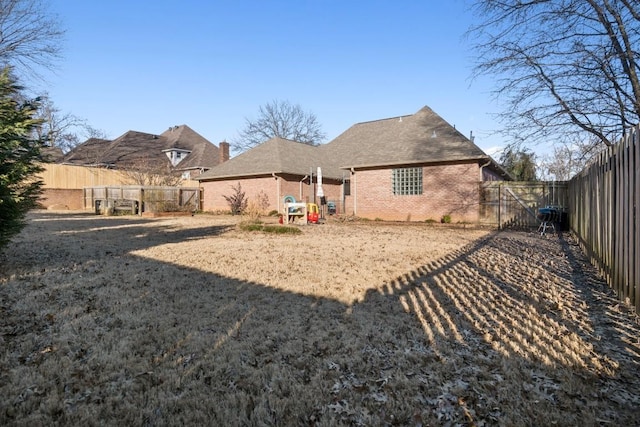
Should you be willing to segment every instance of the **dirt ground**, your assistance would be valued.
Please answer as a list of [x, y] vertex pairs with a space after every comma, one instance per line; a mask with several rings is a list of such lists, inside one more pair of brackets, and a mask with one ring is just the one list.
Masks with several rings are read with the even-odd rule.
[[570, 233], [540, 237], [537, 233], [453, 228], [421, 224], [393, 224], [331, 221], [321, 225], [300, 226], [302, 235], [279, 235], [239, 230], [236, 217], [203, 215], [175, 218], [101, 217], [86, 213], [37, 211], [29, 215], [29, 225], [0, 255], [0, 425], [179, 425], [443, 425], [447, 426], [530, 425], [640, 425], [640, 326], [631, 309], [618, 301], [588, 263]]

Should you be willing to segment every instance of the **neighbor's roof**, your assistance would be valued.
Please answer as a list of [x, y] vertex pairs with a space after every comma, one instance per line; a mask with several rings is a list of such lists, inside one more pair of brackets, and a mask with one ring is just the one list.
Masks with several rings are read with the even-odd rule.
[[87, 141], [75, 147], [63, 156], [61, 161], [65, 163], [83, 165], [87, 164], [94, 165], [98, 164], [103, 157], [105, 152], [108, 148], [112, 141], [110, 140], [98, 138], [89, 138]]
[[169, 160], [163, 150], [175, 148], [191, 151], [175, 168], [179, 170], [198, 168], [209, 168], [215, 166], [219, 160], [218, 148], [203, 137], [185, 125], [170, 128], [161, 135], [152, 134], [134, 131], [129, 131], [114, 140], [108, 140], [93, 138], [76, 147], [64, 156], [62, 162], [68, 164], [118, 167], [141, 161], [150, 162], [157, 162], [163, 165], [169, 165]]
[[425, 163], [443, 163], [489, 159], [488, 155], [428, 107], [425, 106], [415, 114], [355, 124], [324, 147], [331, 158], [339, 159], [341, 168], [366, 168]]
[[323, 176], [330, 178], [341, 178], [342, 172], [337, 168], [324, 168], [326, 162], [321, 157], [322, 153], [319, 147], [309, 145], [281, 138], [275, 137], [211, 169], [195, 178], [199, 180], [216, 179], [224, 179], [251, 176], [261, 176], [275, 174], [309, 175], [313, 170], [314, 175], [318, 166], [323, 167]]
[[59, 147], [53, 147], [45, 146], [40, 149], [41, 159], [45, 162], [49, 162], [54, 163], [60, 161], [64, 157], [64, 153], [62, 151]]
[[170, 148], [174, 147], [191, 151], [191, 153], [181, 162], [175, 168], [180, 169], [211, 168], [219, 163], [219, 148], [202, 136], [187, 126], [182, 124], [181, 126], [175, 126], [162, 133], [161, 136], [167, 138]]

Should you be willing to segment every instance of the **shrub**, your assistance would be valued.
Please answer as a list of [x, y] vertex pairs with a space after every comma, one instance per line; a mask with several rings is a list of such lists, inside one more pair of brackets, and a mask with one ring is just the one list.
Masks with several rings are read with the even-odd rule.
[[269, 205], [269, 200], [267, 195], [261, 190], [254, 200], [249, 201], [247, 206], [242, 215], [247, 215], [250, 221], [257, 221], [265, 212]]
[[275, 225], [265, 225], [262, 231], [267, 232], [278, 234], [301, 234], [301, 230], [300, 229], [296, 227], [292, 227]]
[[447, 224], [451, 223], [451, 216], [447, 214], [448, 215], [443, 215], [441, 219], [441, 223], [445, 223]]
[[300, 228], [295, 227], [276, 225], [265, 225], [261, 223], [257, 222], [243, 222], [239, 224], [240, 229], [244, 231], [260, 231], [269, 233], [280, 234], [300, 234], [301, 232]]
[[240, 224], [239, 225], [240, 229], [244, 230], [245, 231], [260, 231], [263, 229], [263, 225], [259, 223], [242, 223]]
[[231, 187], [234, 192], [231, 196], [223, 196], [228, 203], [229, 204], [232, 215], [238, 215], [243, 213], [247, 209], [248, 203], [248, 199], [246, 199], [245, 193], [246, 192], [242, 191], [241, 184], [238, 182], [236, 186]]

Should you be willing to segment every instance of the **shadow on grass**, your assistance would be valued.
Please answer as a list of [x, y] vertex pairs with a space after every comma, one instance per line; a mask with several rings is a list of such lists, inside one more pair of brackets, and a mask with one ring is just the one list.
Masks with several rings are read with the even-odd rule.
[[[76, 424], [341, 425], [515, 425], [524, 424], [595, 425], [600, 422], [633, 425], [637, 407], [637, 347], [619, 337], [621, 333], [634, 336], [629, 316], [611, 317], [609, 311], [599, 311], [603, 302], [582, 288], [589, 271], [575, 272], [581, 254], [550, 240], [536, 249], [525, 234], [495, 234], [396, 279], [382, 292], [370, 291], [363, 302], [348, 306], [338, 301], [276, 290], [264, 284], [248, 282], [124, 253], [117, 246], [125, 231], [131, 251], [184, 240], [223, 235], [226, 225], [178, 231], [159, 221], [150, 230], [147, 220], [74, 218], [52, 227], [40, 228], [42, 245], [84, 244], [82, 258], [72, 260], [62, 252], [26, 261], [23, 276], [0, 278], [1, 313], [0, 424]], [[572, 250], [566, 258], [549, 265], [549, 250]], [[601, 325], [610, 325], [606, 332], [617, 336], [595, 338]], [[28, 256], [28, 241], [12, 247]], [[615, 328], [612, 323], [624, 324], [626, 329]]]

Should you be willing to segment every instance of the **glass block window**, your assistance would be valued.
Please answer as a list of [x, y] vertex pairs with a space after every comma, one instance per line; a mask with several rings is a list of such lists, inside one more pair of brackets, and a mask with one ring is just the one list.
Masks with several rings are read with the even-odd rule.
[[400, 168], [392, 170], [392, 186], [394, 195], [419, 195], [423, 193], [423, 171], [421, 167], [417, 167], [415, 168]]

